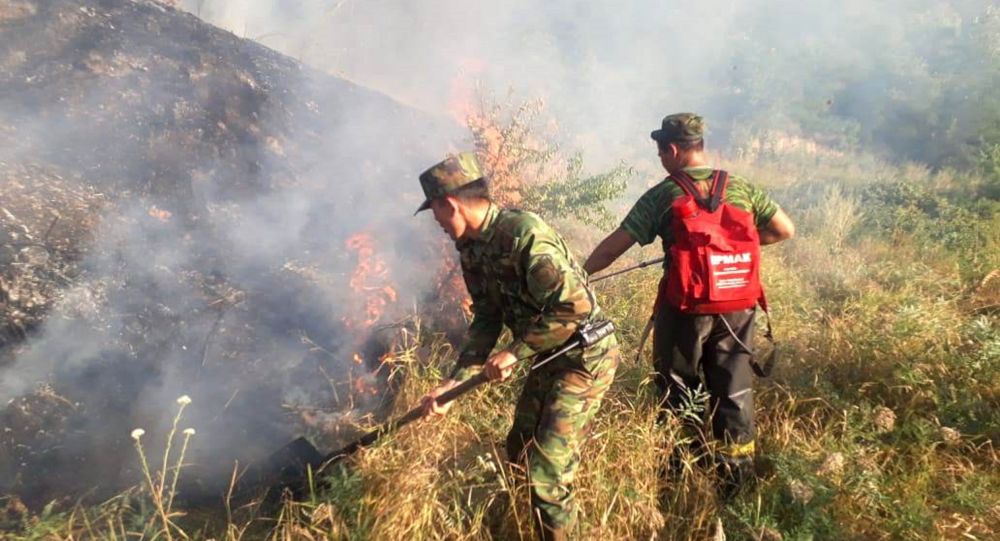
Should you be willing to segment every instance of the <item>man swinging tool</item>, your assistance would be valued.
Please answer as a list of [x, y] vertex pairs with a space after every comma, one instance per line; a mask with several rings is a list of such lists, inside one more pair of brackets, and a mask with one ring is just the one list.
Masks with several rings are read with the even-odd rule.
[[583, 266], [589, 274], [606, 268], [635, 243], [647, 245], [660, 235], [666, 257], [665, 271], [654, 310], [654, 357], [655, 379], [667, 411], [680, 410], [700, 386], [702, 373], [710, 398], [713, 435], [722, 444], [715, 455], [725, 493], [731, 493], [752, 475], [755, 435], [752, 383], [756, 365], [751, 352], [754, 306], [764, 302], [758, 279], [760, 245], [775, 243], [793, 237], [794, 226], [788, 216], [760, 189], [741, 178], [712, 168], [706, 161], [703, 138], [704, 128], [702, 117], [688, 113], [668, 115], [650, 136], [657, 144], [659, 159], [669, 176], [639, 198], [618, 229], [600, 243]]
[[[430, 208], [438, 224], [456, 243], [466, 285], [472, 300], [473, 319], [451, 376], [423, 398], [424, 413], [432, 418], [446, 413], [451, 403], [438, 404], [435, 399], [481, 370], [492, 381], [508, 379], [517, 361], [554, 351], [602, 322], [601, 312], [583, 273], [560, 236], [533, 213], [498, 208], [490, 199], [487, 182], [473, 153], [463, 153], [450, 157], [427, 170], [419, 178], [426, 199], [417, 212]], [[531, 501], [541, 539], [567, 539], [576, 521], [572, 482], [579, 463], [580, 446], [604, 395], [613, 380], [618, 361], [617, 338], [611, 333], [586, 347], [576, 348], [529, 372], [516, 407], [513, 424], [505, 443], [509, 461], [525, 464], [530, 481]], [[505, 324], [515, 338], [509, 348], [492, 352]]]

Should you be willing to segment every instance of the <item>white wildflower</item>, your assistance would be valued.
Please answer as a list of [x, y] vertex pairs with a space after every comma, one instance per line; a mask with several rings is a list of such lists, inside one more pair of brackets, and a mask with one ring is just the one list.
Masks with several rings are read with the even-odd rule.
[[961, 435], [959, 431], [955, 429], [950, 427], [942, 426], [940, 429], [940, 436], [945, 444], [952, 445], [959, 443], [961, 439]]
[[844, 455], [838, 452], [834, 452], [827, 456], [817, 472], [820, 475], [826, 477], [835, 477], [841, 475], [843, 472], [846, 461]]
[[881, 406], [874, 411], [874, 424], [878, 433], [889, 433], [894, 429], [896, 421], [896, 415], [894, 411], [889, 408]]
[[803, 505], [808, 504], [813, 498], [815, 494], [812, 488], [800, 480], [794, 479], [789, 484], [789, 490], [794, 501]]
[[182, 395], [177, 399], [177, 403], [183, 406], [185, 406], [191, 403], [191, 398], [187, 395]]
[[491, 472], [496, 472], [496, 467], [492, 460], [491, 455], [487, 454], [477, 455], [476, 458], [479, 463], [481, 467]]
[[145, 433], [144, 429], [140, 428], [136, 428], [131, 432], [131, 436], [133, 440], [139, 441], [140, 439]]

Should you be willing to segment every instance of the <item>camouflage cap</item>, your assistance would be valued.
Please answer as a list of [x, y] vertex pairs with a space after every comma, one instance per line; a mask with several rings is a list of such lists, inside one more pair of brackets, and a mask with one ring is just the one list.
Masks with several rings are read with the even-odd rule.
[[456, 155], [450, 156], [441, 162], [431, 167], [420, 175], [419, 180], [426, 198], [416, 212], [418, 213], [429, 208], [433, 199], [442, 197], [453, 192], [459, 188], [483, 178], [480, 166], [474, 152], [463, 152]]
[[702, 117], [693, 113], [678, 113], [663, 117], [661, 129], [655, 130], [650, 133], [653, 140], [664, 142], [693, 142], [701, 140], [704, 135], [705, 126]]

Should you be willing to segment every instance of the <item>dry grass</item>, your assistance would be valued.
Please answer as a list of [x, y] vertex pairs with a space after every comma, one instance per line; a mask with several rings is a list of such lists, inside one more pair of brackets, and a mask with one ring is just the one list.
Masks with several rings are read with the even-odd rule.
[[[676, 426], [658, 427], [647, 357], [636, 363], [633, 353], [653, 298], [657, 271], [645, 270], [604, 282], [598, 289], [608, 313], [620, 325], [626, 356], [584, 450], [576, 491], [582, 511], [579, 539], [710, 540], [720, 518], [729, 539], [997, 539], [1000, 534], [1000, 458], [993, 446], [1000, 435], [1000, 330], [995, 313], [978, 300], [991, 294], [995, 271], [968, 278], [958, 262], [965, 254], [930, 245], [917, 234], [885, 235], [864, 229], [863, 209], [844, 176], [839, 188], [826, 187], [785, 206], [800, 222], [800, 238], [765, 251], [767, 287], [777, 334], [786, 354], [774, 380], [758, 383], [759, 461], [757, 486], [725, 504], [717, 498], [710, 473], [698, 466], [694, 456], [680, 477], [664, 477], [664, 459], [678, 440]], [[330, 476], [331, 487], [300, 502], [288, 502], [274, 518], [255, 516], [253, 510], [237, 510], [228, 518], [189, 515], [175, 520], [190, 538], [241, 539], [531, 539], [523, 477], [504, 463], [502, 447], [518, 384], [486, 387], [461, 401], [443, 421], [415, 425], [363, 452]], [[11, 539], [143, 538], [131, 525], [145, 522], [156, 512], [141, 495], [129, 492], [101, 506], [24, 517]], [[424, 339], [435, 346], [403, 350], [398, 357], [409, 372], [397, 402], [397, 413], [415, 402], [453, 361], [454, 352], [432, 336]], [[730, 164], [735, 171], [744, 166], [755, 177], [801, 178], [823, 174], [826, 166], [784, 164], [780, 170], [753, 164]], [[930, 172], [880, 167], [874, 174], [926, 182]], [[986, 249], [1000, 254], [994, 233]], [[984, 268], [1000, 266], [994, 254]]]

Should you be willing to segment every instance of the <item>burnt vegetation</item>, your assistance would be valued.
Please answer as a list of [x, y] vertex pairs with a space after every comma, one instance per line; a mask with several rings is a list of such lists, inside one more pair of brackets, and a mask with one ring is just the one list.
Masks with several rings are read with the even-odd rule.
[[[204, 435], [194, 442], [190, 457], [209, 483], [225, 483], [236, 459], [245, 463], [273, 450], [295, 434], [376, 411], [383, 397], [368, 391], [383, 386], [388, 369], [379, 369], [394, 332], [358, 333], [353, 327], [381, 322], [381, 314], [366, 314], [368, 291], [352, 292], [346, 285], [363, 256], [346, 241], [369, 222], [356, 221], [383, 196], [383, 188], [430, 156], [372, 119], [394, 118], [394, 129], [449, 132], [450, 125], [354, 84], [305, 69], [288, 58], [154, 1], [14, 1], [0, 5], [0, 176], [0, 349], [3, 371], [0, 446], [0, 491], [13, 493], [33, 507], [61, 497], [102, 499], [135, 482], [138, 472], [127, 434], [133, 426], [159, 427], [169, 418], [153, 404], [186, 393], [199, 398], [192, 411]], [[380, 236], [377, 250], [387, 250], [421, 232]], [[339, 441], [335, 431], [323, 430], [329, 444]], [[354, 285], [367, 288], [364, 275]]]

